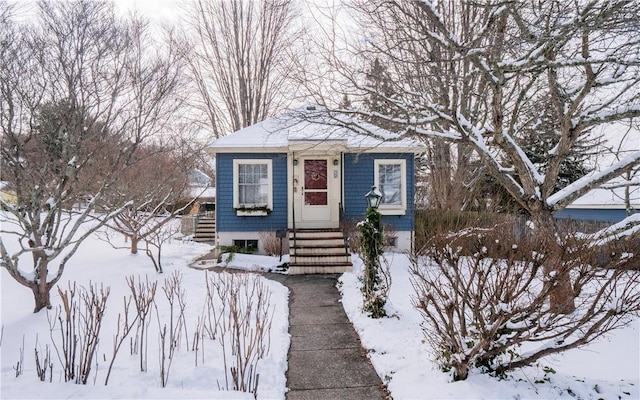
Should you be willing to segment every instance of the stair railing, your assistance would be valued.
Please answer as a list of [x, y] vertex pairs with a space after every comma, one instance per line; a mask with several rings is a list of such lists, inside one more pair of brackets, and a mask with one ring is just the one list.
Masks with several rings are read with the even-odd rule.
[[[293, 260], [290, 259], [290, 263], [294, 262], [297, 258], [295, 254], [296, 250], [296, 228], [295, 203], [295, 199], [292, 199], [292, 221], [293, 241], [293, 246], [292, 248], [294, 253]], [[290, 256], [291, 254], [291, 249], [290, 251]]]
[[345, 231], [343, 222], [344, 220], [344, 208], [342, 202], [339, 202], [339, 220], [340, 230], [342, 234], [344, 242], [345, 252], [349, 258], [350, 254], [348, 242], [349, 239]]

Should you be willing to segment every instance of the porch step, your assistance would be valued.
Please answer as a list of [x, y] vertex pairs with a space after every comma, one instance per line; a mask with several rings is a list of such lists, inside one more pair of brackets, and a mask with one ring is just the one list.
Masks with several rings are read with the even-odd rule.
[[197, 242], [215, 242], [216, 232], [216, 223], [215, 218], [203, 217], [198, 220], [198, 223], [196, 229], [193, 240]]
[[315, 230], [308, 229], [304, 230], [289, 231], [290, 257], [290, 261], [289, 266], [291, 274], [322, 273], [340, 273], [352, 270], [351, 256], [345, 247], [345, 241], [343, 233], [339, 230], [335, 229], [327, 229]]

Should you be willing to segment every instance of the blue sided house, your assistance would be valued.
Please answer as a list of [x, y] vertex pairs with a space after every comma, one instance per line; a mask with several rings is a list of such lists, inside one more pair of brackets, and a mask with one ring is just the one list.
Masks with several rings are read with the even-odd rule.
[[365, 196], [375, 185], [383, 195], [379, 209], [383, 217], [383, 222], [393, 234], [387, 243], [392, 249], [407, 250], [411, 248], [414, 230], [414, 159], [416, 154], [425, 151], [420, 143], [414, 140], [397, 138], [391, 133], [369, 124], [353, 124], [353, 120], [343, 115], [329, 115], [314, 106], [308, 106], [258, 123], [216, 140], [209, 145], [209, 150], [216, 158], [216, 233], [218, 246], [255, 247], [263, 255], [266, 238], [277, 236], [287, 238], [290, 257], [289, 272], [293, 274], [312, 273], [340, 273], [351, 269], [350, 256], [342, 226], [362, 220], [367, 206]]
[[[579, 198], [566, 208], [555, 213], [555, 218], [589, 221], [600, 221], [614, 223], [620, 222], [627, 217], [627, 213], [635, 214], [639, 212], [640, 208], [640, 187], [637, 185], [632, 185], [626, 188], [621, 184], [619, 186], [615, 186], [611, 189], [596, 188]], [[631, 210], [626, 210], [628, 205]]]

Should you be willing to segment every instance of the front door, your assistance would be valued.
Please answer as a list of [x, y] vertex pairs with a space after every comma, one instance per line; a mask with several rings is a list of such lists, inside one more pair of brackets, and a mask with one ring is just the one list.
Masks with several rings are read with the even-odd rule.
[[301, 221], [330, 221], [330, 208], [329, 201], [330, 195], [329, 190], [328, 159], [324, 158], [310, 158], [302, 160], [303, 164], [303, 181], [301, 205]]

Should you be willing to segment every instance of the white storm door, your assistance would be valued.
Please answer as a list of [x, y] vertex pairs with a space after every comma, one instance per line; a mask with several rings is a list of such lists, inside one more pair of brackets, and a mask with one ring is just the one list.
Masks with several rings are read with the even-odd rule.
[[330, 207], [329, 203], [330, 195], [329, 190], [328, 159], [322, 158], [311, 158], [307, 159], [303, 159], [303, 171], [302, 204], [302, 214], [301, 219], [304, 221], [330, 221]]

